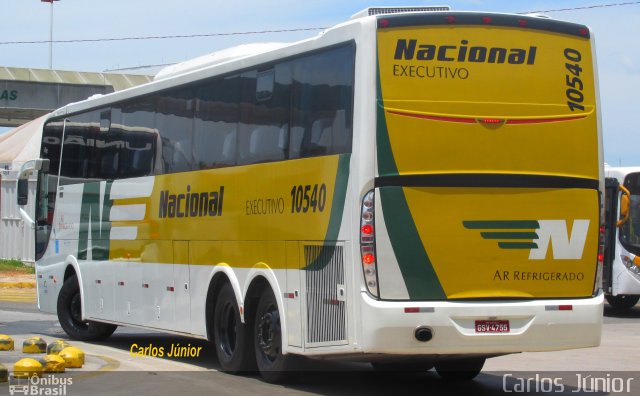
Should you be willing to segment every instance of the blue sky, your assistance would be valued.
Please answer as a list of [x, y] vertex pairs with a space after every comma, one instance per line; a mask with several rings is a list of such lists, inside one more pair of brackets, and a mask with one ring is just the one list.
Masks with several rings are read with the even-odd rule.
[[[471, 10], [520, 13], [530, 11], [551, 10], [630, 2], [625, 0], [597, 0], [589, 1], [567, 0], [546, 1], [494, 0], [467, 0], [426, 3], [403, 0], [368, 1], [306, 0], [275, 0], [269, 1], [241, 0], [226, 2], [203, 0], [160, 1], [142, 0], [114, 0], [97, 2], [84, 0], [61, 0], [54, 3], [54, 40], [67, 40], [244, 32], [302, 28], [327, 27], [348, 19], [355, 12], [372, 5], [398, 6], [407, 5], [449, 5], [455, 10]], [[605, 160], [613, 165], [640, 165], [640, 129], [635, 121], [636, 112], [640, 112], [640, 45], [636, 42], [640, 34], [640, 3], [628, 5], [565, 11], [548, 12], [549, 17], [587, 24], [594, 30], [600, 85], [600, 99], [605, 146]], [[117, 41], [54, 44], [53, 65], [55, 69], [87, 71], [101, 71], [138, 66], [179, 62], [237, 44], [265, 41], [293, 41], [316, 35], [316, 31], [256, 34], [179, 39]], [[3, 21], [0, 25], [0, 42], [49, 40], [50, 5], [36, 0], [2, 0]], [[49, 63], [49, 44], [2, 44], [0, 48], [0, 66], [47, 68]]]

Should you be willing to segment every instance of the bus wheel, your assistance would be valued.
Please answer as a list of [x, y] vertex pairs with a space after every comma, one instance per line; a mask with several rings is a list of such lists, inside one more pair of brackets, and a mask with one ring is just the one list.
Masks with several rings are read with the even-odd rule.
[[605, 297], [608, 303], [616, 310], [621, 311], [628, 310], [635, 306], [639, 302], [640, 296], [636, 295], [619, 295], [615, 296], [611, 295], [606, 295]]
[[272, 291], [268, 287], [261, 295], [256, 311], [254, 323], [254, 346], [257, 365], [261, 375], [265, 381], [272, 383], [281, 383], [290, 378], [291, 355], [282, 355], [282, 340], [281, 323], [277, 303]]
[[470, 380], [476, 377], [481, 371], [486, 359], [475, 357], [474, 358], [470, 358], [446, 360], [438, 363], [434, 366], [436, 371], [442, 379], [459, 381]]
[[231, 285], [227, 283], [221, 289], [216, 299], [214, 315], [214, 337], [215, 347], [219, 362], [223, 371], [233, 374], [250, 370], [251, 362], [251, 351], [252, 341], [247, 326], [241, 322], [240, 314], [235, 294]]
[[72, 339], [83, 341], [96, 341], [106, 339], [116, 330], [117, 326], [115, 325], [82, 320], [81, 313], [81, 298], [77, 276], [73, 275], [64, 282], [59, 294], [57, 302], [57, 315], [62, 328]]

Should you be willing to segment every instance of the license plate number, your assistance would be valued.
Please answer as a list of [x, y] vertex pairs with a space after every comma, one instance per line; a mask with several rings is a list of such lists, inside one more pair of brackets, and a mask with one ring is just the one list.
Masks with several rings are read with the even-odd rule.
[[508, 320], [475, 320], [475, 329], [476, 333], [508, 333], [510, 330], [510, 325]]

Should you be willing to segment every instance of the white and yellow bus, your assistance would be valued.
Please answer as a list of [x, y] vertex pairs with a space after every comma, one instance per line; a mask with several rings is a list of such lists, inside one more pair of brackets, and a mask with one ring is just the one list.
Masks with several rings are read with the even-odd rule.
[[36, 214], [38, 305], [44, 312], [57, 312], [63, 329], [74, 339], [93, 340], [108, 337], [118, 325], [144, 327], [213, 341], [222, 369], [236, 373], [255, 365], [267, 380], [279, 381], [297, 355], [370, 361], [378, 368], [404, 364], [435, 368], [443, 377], [475, 377], [488, 357], [524, 351], [545, 351], [596, 346], [600, 342], [603, 300], [600, 284], [603, 171], [592, 33], [586, 26], [533, 16], [470, 12], [371, 9], [313, 38], [288, 45], [271, 45], [265, 52], [252, 45], [214, 56], [211, 64], [175, 70], [146, 85], [69, 105], [52, 113], [44, 126], [41, 158], [24, 166], [22, 179], [32, 171], [40, 172]]
[[628, 310], [634, 307], [640, 298], [640, 167], [617, 167], [605, 166], [606, 202], [605, 210], [606, 226], [605, 251], [603, 270], [603, 286], [606, 300], [615, 310], [622, 311]]

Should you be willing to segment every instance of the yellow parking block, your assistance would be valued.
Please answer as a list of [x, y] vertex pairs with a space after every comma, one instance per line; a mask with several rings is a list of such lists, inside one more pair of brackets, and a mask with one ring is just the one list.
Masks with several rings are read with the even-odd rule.
[[46, 342], [40, 337], [35, 336], [26, 339], [23, 343], [23, 353], [45, 353], [47, 346]]
[[46, 349], [46, 353], [49, 354], [57, 355], [65, 348], [70, 346], [72, 345], [63, 340], [57, 340], [48, 344]]
[[84, 352], [76, 347], [71, 346], [63, 349], [59, 354], [65, 361], [67, 368], [81, 368], [84, 364], [85, 359], [84, 358]]
[[65, 371], [66, 363], [64, 359], [58, 355], [49, 354], [38, 360], [43, 365], [43, 373], [64, 373]]
[[0, 335], [0, 351], [10, 351], [14, 350], [14, 341], [10, 336], [6, 335]]
[[28, 378], [34, 376], [41, 376], [43, 369], [41, 363], [34, 359], [30, 358], [23, 358], [14, 364], [13, 376], [17, 378]]

